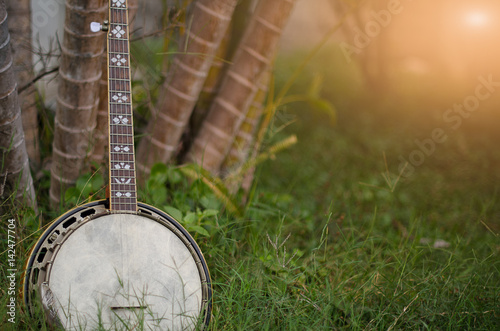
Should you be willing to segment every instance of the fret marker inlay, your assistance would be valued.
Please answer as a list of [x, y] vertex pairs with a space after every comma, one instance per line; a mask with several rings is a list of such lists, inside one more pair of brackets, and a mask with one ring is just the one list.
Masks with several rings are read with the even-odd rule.
[[128, 180], [124, 178], [118, 179], [119, 178], [115, 178], [115, 181], [119, 184], [130, 184], [131, 180], [132, 179], [128, 179]]
[[118, 25], [111, 31], [115, 36], [117, 38], [122, 38], [126, 33], [125, 29], [124, 29], [119, 25]]
[[129, 152], [130, 150], [131, 149], [127, 146], [123, 147], [125, 146], [117, 146], [113, 149], [117, 152]]
[[110, 60], [116, 65], [119, 66], [125, 65], [127, 62], [126, 58], [121, 56], [119, 53], [118, 55], [117, 55]]
[[120, 163], [115, 165], [115, 169], [120, 170], [118, 169], [123, 169], [127, 170], [131, 169], [131, 166], [128, 164], [122, 162]]
[[113, 120], [114, 123], [119, 124], [126, 124], [130, 121], [127, 118], [121, 115], [116, 117]]
[[125, 4], [125, 0], [114, 0], [112, 1], [114, 6], [118, 8], [122, 7], [126, 7]]
[[119, 103], [127, 102], [128, 101], [128, 97], [127, 96], [122, 94], [123, 93], [118, 93], [116, 94], [111, 98], [115, 101]]

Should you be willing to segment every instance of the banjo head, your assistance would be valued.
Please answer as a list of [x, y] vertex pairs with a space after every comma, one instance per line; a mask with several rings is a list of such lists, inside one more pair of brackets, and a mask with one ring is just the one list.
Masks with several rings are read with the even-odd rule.
[[184, 229], [168, 215], [150, 206], [139, 204], [139, 213], [111, 213], [105, 208], [104, 201], [85, 205], [67, 213], [55, 221], [44, 233], [34, 248], [28, 262], [23, 288], [25, 302], [32, 308], [36, 302], [41, 302], [50, 322], [69, 330], [78, 329], [125, 329], [134, 328], [152, 330], [191, 330], [208, 324], [211, 307], [211, 293], [209, 272], [201, 252], [194, 241]]

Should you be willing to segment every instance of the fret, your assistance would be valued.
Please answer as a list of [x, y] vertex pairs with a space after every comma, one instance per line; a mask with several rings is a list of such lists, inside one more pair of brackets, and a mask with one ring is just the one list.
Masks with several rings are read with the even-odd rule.
[[[111, 41], [122, 41], [126, 42], [130, 41], [126, 38], [118, 37], [117, 39], [116, 34], [114, 38], [113, 35], [108, 35], [108, 39]], [[122, 29], [120, 26], [120, 30]], [[122, 35], [121, 33], [120, 35]]]
[[[110, 105], [114, 106], [113, 108], [119, 107], [122, 106], [131, 106], [131, 103], [119, 102], [109, 102]], [[129, 112], [129, 109], [126, 109], [127, 112]]]
[[[132, 127], [130, 124], [130, 126], [119, 128], [115, 128], [111, 130], [115, 131], [110, 133], [112, 139], [111, 143], [116, 146], [113, 147], [113, 148], [122, 146], [128, 145], [132, 146], [133, 144], [133, 139], [128, 137], [133, 133], [132, 131]], [[115, 150], [118, 152], [121, 150]]]
[[112, 81], [115, 80], [113, 81], [122, 82], [130, 82], [130, 79], [126, 78], [111, 78], [108, 80]]
[[110, 79], [112, 80], [108, 80], [108, 85], [110, 90], [114, 92], [129, 93], [130, 93], [129, 87], [130, 89], [129, 81], [127, 80], [123, 80]]
[[[125, 126], [121, 128], [117, 128], [113, 129], [121, 132], [112, 132], [111, 135], [113, 140], [112, 143], [114, 144], [121, 145], [128, 144], [132, 145], [133, 139], [129, 139], [129, 137], [128, 136], [133, 132], [130, 130], [132, 127], [131, 125], [129, 126]], [[128, 131], [129, 132], [124, 132], [124, 131]], [[127, 139], [122, 139], [125, 138]]]
[[126, 171], [130, 174], [128, 175], [124, 175], [123, 170], [118, 171], [117, 169], [114, 173], [113, 177], [119, 185], [120, 184], [130, 184], [134, 182], [135, 182], [135, 177], [133, 171]]
[[[133, 158], [130, 158], [130, 155], [126, 155], [120, 154], [122, 155], [116, 155], [116, 154], [112, 157], [110, 157], [110, 162], [112, 165], [113, 163], [116, 170], [116, 165], [124, 164], [127, 165], [135, 163]], [[129, 169], [121, 169], [124, 170], [134, 170], [133, 166]], [[111, 166], [110, 169], [112, 168]]]
[[119, 104], [111, 104], [112, 108], [110, 112], [110, 113], [112, 116], [121, 115], [130, 115], [130, 104], [129, 106], [128, 104], [129, 108], [122, 107], [127, 105]]
[[124, 194], [125, 195], [126, 193], [130, 193], [130, 197], [132, 197], [134, 196], [133, 192], [132, 192], [135, 187], [135, 183], [131, 184], [120, 184], [114, 183], [114, 189], [109, 192], [120, 192]]
[[129, 56], [128, 52], [120, 51], [121, 52], [115, 51], [108, 51], [108, 54], [117, 54], [125, 56], [129, 57], [127, 56]]
[[127, 137], [133, 132], [129, 130], [133, 126], [131, 122], [125, 119], [114, 118], [113, 121], [117, 122], [113, 124], [113, 129], [117, 131], [115, 132], [111, 132], [112, 135], [116, 137], [120, 137], [127, 136]]
[[121, 39], [119, 40], [115, 40], [111, 41], [109, 47], [109, 52], [107, 53], [116, 54], [120, 54], [129, 56], [128, 41], [128, 40]]

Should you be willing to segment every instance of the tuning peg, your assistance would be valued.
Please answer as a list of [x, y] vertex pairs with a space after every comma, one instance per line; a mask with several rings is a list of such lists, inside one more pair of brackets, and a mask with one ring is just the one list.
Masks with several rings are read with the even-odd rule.
[[91, 22], [90, 27], [91, 31], [95, 33], [101, 31], [108, 31], [109, 22], [107, 20], [103, 22], [105, 24], [101, 24], [98, 22]]

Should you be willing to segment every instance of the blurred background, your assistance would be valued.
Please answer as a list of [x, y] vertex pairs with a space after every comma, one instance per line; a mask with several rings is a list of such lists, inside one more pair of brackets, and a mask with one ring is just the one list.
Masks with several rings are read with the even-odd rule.
[[[355, 216], [359, 219], [371, 218], [375, 205], [382, 224], [411, 223], [410, 219], [421, 217], [437, 227], [451, 227], [459, 230], [465, 224], [475, 224], [487, 232], [481, 222], [487, 222], [498, 233], [500, 229], [500, 210], [497, 206], [500, 175], [500, 155], [497, 146], [500, 137], [498, 125], [500, 118], [500, 44], [500, 3], [491, 0], [477, 1], [466, 0], [370, 1], [299, 0], [293, 17], [282, 40], [282, 52], [276, 62], [277, 85], [284, 84], [288, 77], [328, 34], [328, 40], [308, 64], [293, 88], [293, 93], [301, 93], [321, 80], [321, 96], [330, 101], [336, 112], [336, 121], [333, 125], [325, 112], [303, 104], [286, 105], [279, 114], [277, 127], [290, 125], [284, 131], [298, 132], [299, 146], [296, 153], [285, 161], [281, 158], [270, 166], [277, 175], [267, 181], [287, 185], [295, 197], [304, 187], [316, 197], [316, 207], [320, 215], [331, 210], [349, 210], [349, 205], [363, 206], [364, 213]], [[298, 169], [307, 172], [305, 179], [299, 179]], [[302, 199], [307, 200], [311, 193], [303, 193]], [[283, 172], [292, 163], [295, 168]], [[342, 26], [335, 30], [335, 26], [343, 20]], [[287, 179], [296, 178], [296, 182]]]

